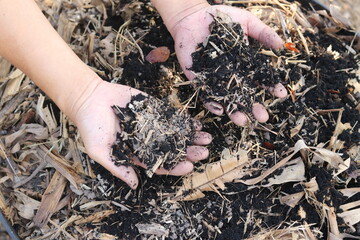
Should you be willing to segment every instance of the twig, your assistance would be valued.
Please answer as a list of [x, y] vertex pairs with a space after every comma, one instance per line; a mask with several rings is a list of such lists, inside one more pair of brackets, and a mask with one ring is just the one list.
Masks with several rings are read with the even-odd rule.
[[29, 181], [37, 175], [47, 164], [47, 162], [46, 161], [42, 161], [39, 165], [32, 173], [30, 176], [17, 182], [13, 185], [13, 188], [17, 188], [21, 186]]

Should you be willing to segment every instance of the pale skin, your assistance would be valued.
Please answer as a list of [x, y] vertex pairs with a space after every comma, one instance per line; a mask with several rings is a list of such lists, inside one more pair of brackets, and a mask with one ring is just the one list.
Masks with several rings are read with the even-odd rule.
[[[35, 82], [77, 126], [89, 156], [107, 169], [115, 176], [121, 179], [134, 189], [138, 186], [138, 179], [133, 167], [123, 166], [116, 167], [111, 159], [111, 147], [116, 138], [116, 133], [120, 131], [118, 120], [111, 107], [115, 104], [124, 108], [133, 96], [141, 92], [125, 85], [108, 83], [99, 78], [87, 65], [82, 62], [55, 31], [41, 12], [33, 0], [0, 0], [0, 55], [19, 68]], [[188, 78], [194, 78], [186, 68], [191, 65], [190, 53], [194, 50], [197, 43], [202, 41], [208, 32], [207, 28], [210, 20], [208, 11], [213, 11], [206, 1], [174, 0], [153, 0], [154, 4], [162, 16], [176, 43], [176, 54]], [[192, 171], [194, 162], [208, 158], [209, 151], [203, 146], [211, 143], [211, 134], [202, 131], [198, 126], [194, 145], [187, 148], [187, 159], [180, 163], [171, 170], [159, 169], [157, 174], [183, 175]], [[266, 31], [247, 31], [250, 36], [266, 41]], [[261, 118], [262, 114], [268, 115], [266, 110], [261, 107], [258, 114], [254, 105], [254, 115], [259, 117], [258, 120], [265, 121], [266, 117]], [[244, 10], [237, 10], [223, 6], [226, 12], [236, 16]], [[235, 21], [247, 21], [254, 18], [245, 14]], [[238, 125], [247, 124], [233, 116], [229, 117]], [[197, 24], [188, 24], [191, 19], [207, 19]], [[274, 42], [271, 46], [277, 48], [282, 44], [280, 37]], [[264, 25], [259, 21], [252, 27], [262, 29]], [[183, 39], [182, 35], [192, 33], [190, 40]], [[277, 86], [272, 90], [276, 96], [281, 97], [277, 92]], [[136, 164], [146, 168], [145, 165], [135, 160]], [[184, 48], [179, 47], [180, 42], [188, 47]], [[217, 114], [223, 113], [214, 111], [208, 106], [209, 110]], [[166, 7], [172, 3], [172, 8]]]

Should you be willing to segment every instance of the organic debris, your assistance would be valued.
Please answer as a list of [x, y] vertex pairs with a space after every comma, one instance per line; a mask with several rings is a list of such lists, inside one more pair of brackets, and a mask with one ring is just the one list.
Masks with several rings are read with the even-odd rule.
[[260, 46], [250, 45], [245, 41], [243, 31], [240, 25], [233, 23], [229, 17], [218, 12], [217, 16], [214, 16], [214, 21], [209, 27], [211, 32], [204, 42], [199, 45], [197, 51], [192, 54], [193, 61], [193, 65], [190, 69], [196, 74], [195, 83], [200, 90], [200, 99], [205, 102], [214, 101], [221, 103], [226, 107], [226, 112], [230, 114], [236, 111], [240, 111], [246, 113], [252, 120], [252, 105], [256, 102], [261, 102], [261, 93], [258, 89], [258, 86], [272, 86], [281, 81], [279, 75], [271, 65], [271, 58], [258, 53]]
[[[151, 179], [146, 175], [147, 170], [136, 168], [140, 181], [139, 188], [135, 191], [88, 158], [77, 129], [38, 88], [23, 73], [0, 57], [0, 208], [22, 239], [182, 239], [355, 239], [360, 237], [359, 206], [360, 193], [359, 174], [359, 113], [360, 109], [359, 58], [360, 40], [344, 19], [335, 6], [329, 13], [312, 4], [317, 1], [302, 1], [303, 5], [293, 1], [217, 1], [231, 6], [244, 7], [278, 32], [285, 42], [284, 49], [277, 51], [267, 49], [252, 40], [235, 42], [230, 33], [242, 34], [237, 24], [214, 22], [212, 26], [229, 37], [226, 41], [215, 34], [209, 36], [214, 44], [207, 42], [196, 54], [208, 52], [200, 61], [211, 60], [211, 49], [217, 57], [226, 59], [241, 71], [243, 58], [265, 70], [264, 78], [249, 82], [245, 89], [227, 74], [233, 69], [224, 62], [208, 63], [221, 66], [222, 73], [238, 92], [250, 90], [255, 92], [255, 97], [224, 99], [227, 93], [217, 94], [210, 71], [195, 71], [200, 76], [195, 87], [183, 75], [176, 59], [173, 40], [160, 17], [149, 1], [64, 1], [37, 1], [45, 15], [80, 58], [105, 80], [135, 87], [158, 99], [172, 98], [170, 105], [190, 114], [203, 122], [203, 130], [213, 134], [213, 143], [209, 146], [210, 158], [195, 164], [194, 173], [183, 178], [153, 175]], [[221, 104], [230, 103], [230, 110], [244, 106], [235, 101], [246, 101], [244, 111], [255, 101], [263, 102], [270, 115], [269, 122], [261, 124], [255, 121], [247, 127], [237, 127], [225, 116], [215, 116], [202, 107], [201, 100], [218, 100]], [[289, 97], [277, 100], [262, 87], [263, 79], [270, 79], [269, 86], [278, 81], [287, 87]], [[154, 48], [167, 46], [171, 54], [165, 62], [148, 63], [145, 58]], [[344, 0], [341, 11], [353, 10], [353, 22], [360, 15], [354, 10], [360, 5]], [[241, 45], [241, 59], [230, 57], [224, 51], [238, 55], [238, 49], [222, 44], [228, 41]], [[32, 222], [37, 214], [38, 223], [44, 224], [41, 229]], [[135, 146], [125, 141], [120, 145], [129, 149]], [[257, 73], [242, 69], [253, 79]], [[133, 118], [131, 127], [135, 128], [137, 119]], [[136, 114], [127, 108], [128, 116]], [[190, 201], [179, 201], [194, 197], [198, 198]], [[200, 88], [207, 90], [198, 95]], [[200, 77], [207, 75], [211, 81]], [[225, 81], [218, 81], [224, 88]], [[162, 107], [164, 103], [155, 101]]]
[[130, 160], [135, 156], [148, 167], [147, 175], [151, 177], [158, 168], [164, 168], [168, 170], [174, 167], [178, 162], [186, 159], [186, 147], [192, 144], [195, 132], [193, 122], [189, 115], [169, 105], [168, 100], [162, 101], [152, 97], [147, 97], [141, 94], [132, 97], [131, 101], [127, 104], [126, 108], [113, 107], [120, 120], [120, 126], [122, 130], [118, 137], [117, 141], [113, 146], [113, 153], [116, 165], [124, 165], [129, 164]]

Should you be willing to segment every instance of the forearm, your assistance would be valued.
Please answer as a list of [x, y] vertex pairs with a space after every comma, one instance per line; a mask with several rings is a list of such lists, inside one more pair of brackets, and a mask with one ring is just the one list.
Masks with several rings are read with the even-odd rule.
[[94, 89], [100, 80], [95, 73], [88, 68], [76, 55], [61, 38], [53, 28], [44, 16], [33, 0], [0, 0], [0, 55], [6, 58], [31, 78], [66, 114], [73, 118], [75, 113], [76, 105], [81, 104], [81, 100]]
[[173, 34], [173, 29], [176, 24], [181, 20], [187, 16], [209, 5], [206, 0], [151, 0], [152, 3], [162, 17], [162, 18], [170, 33]]

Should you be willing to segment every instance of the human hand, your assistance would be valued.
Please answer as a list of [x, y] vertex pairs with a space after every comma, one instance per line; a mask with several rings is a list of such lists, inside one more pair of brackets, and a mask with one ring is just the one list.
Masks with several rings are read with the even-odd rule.
[[[117, 133], [121, 131], [119, 124], [119, 120], [111, 106], [115, 105], [124, 108], [130, 101], [132, 96], [138, 95], [141, 91], [123, 85], [110, 83], [101, 81], [85, 101], [79, 107], [75, 112], [73, 119], [78, 128], [89, 156], [111, 172], [115, 176], [121, 179], [128, 184], [131, 188], [135, 189], [138, 184], [138, 179], [134, 169], [130, 166], [115, 166], [112, 154], [112, 146], [115, 142]], [[192, 163], [207, 158], [208, 154], [208, 150], [202, 146], [191, 146], [187, 148], [187, 159], [180, 162], [171, 170], [159, 169], [155, 172], [158, 174], [183, 175], [192, 171], [193, 167]], [[209, 144], [211, 140], [211, 135], [200, 131], [202, 126], [198, 126], [194, 142], [194, 144], [201, 145]], [[134, 163], [145, 168], [147, 166], [138, 160], [134, 158]]]
[[[277, 49], [282, 47], [283, 43], [280, 37], [269, 27], [262, 22], [256, 17], [246, 10], [234, 7], [219, 5], [211, 6], [207, 4], [202, 4], [201, 7], [195, 4], [193, 13], [190, 8], [186, 10], [186, 15], [181, 18], [172, 18], [173, 22], [168, 21], [167, 26], [173, 37], [175, 42], [175, 48], [178, 59], [183, 69], [185, 74], [189, 80], [193, 80], [196, 76], [189, 69], [192, 65], [192, 54], [195, 50], [200, 42], [201, 44], [209, 34], [209, 26], [213, 20], [213, 16], [217, 16], [217, 11], [227, 14], [233, 22], [240, 24], [244, 32], [245, 36], [249, 36], [263, 43], [265, 46]], [[254, 103], [252, 107], [252, 112], [256, 120], [260, 122], [266, 122], [269, 116], [264, 106], [259, 103]], [[248, 120], [245, 113], [237, 111], [230, 114], [228, 113], [231, 120], [236, 124], [242, 126], [246, 125]], [[286, 97], [287, 93], [286, 88], [279, 83], [274, 86], [264, 86], [275, 96], [281, 98]], [[220, 104], [215, 102], [208, 102], [203, 105], [211, 112], [218, 115], [222, 115], [224, 111], [224, 107]]]

